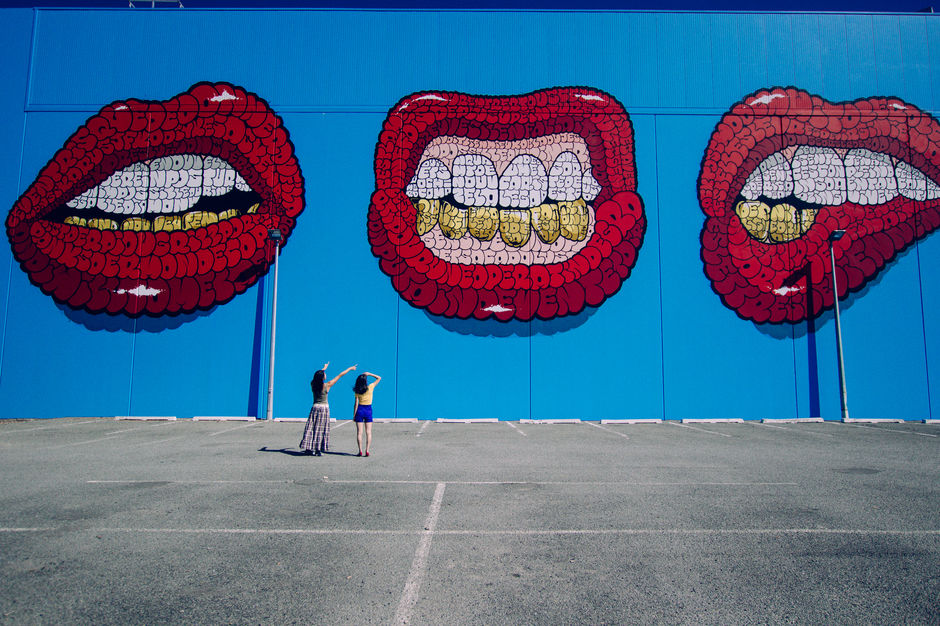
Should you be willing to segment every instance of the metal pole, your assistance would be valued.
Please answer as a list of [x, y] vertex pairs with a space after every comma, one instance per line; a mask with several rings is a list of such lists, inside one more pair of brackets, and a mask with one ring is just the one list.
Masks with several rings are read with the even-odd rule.
[[837, 349], [838, 369], [840, 381], [840, 396], [842, 421], [849, 421], [849, 414], [847, 404], [847, 396], [844, 367], [842, 342], [840, 318], [840, 313], [835, 261], [833, 247], [833, 239], [830, 237], [829, 246], [832, 269], [832, 281], [834, 302], [835, 320], [835, 326], [837, 345]]
[[276, 316], [277, 312], [278, 282], [278, 263], [280, 238], [274, 239], [275, 249], [274, 275], [271, 326], [269, 371], [266, 418], [269, 422], [273, 420], [274, 373], [275, 365]]

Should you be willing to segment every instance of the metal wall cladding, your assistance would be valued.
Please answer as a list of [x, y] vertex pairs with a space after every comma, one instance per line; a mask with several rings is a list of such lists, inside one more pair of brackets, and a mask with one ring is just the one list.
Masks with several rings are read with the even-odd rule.
[[[77, 128], [113, 100], [165, 100], [202, 81], [229, 83], [258, 95], [280, 117], [303, 175], [305, 205], [280, 259], [275, 415], [303, 416], [310, 402], [309, 377], [327, 359], [332, 373], [354, 363], [384, 377], [376, 393], [377, 417], [563, 418], [840, 417], [832, 313], [826, 311], [811, 323], [761, 324], [744, 319], [721, 301], [704, 272], [699, 181], [705, 149], [724, 113], [750, 93], [778, 86], [793, 86], [835, 102], [891, 95], [937, 116], [940, 100], [940, 22], [928, 15], [597, 12], [121, 9], [123, 10], [2, 10], [9, 60], [2, 68], [0, 196], [11, 206]], [[643, 200], [647, 228], [630, 277], [602, 305], [573, 316], [523, 322], [484, 322], [432, 315], [403, 301], [370, 249], [368, 216], [384, 119], [402, 97], [424, 91], [508, 96], [556, 86], [584, 86], [607, 92], [624, 106], [631, 119], [638, 194]], [[272, 274], [229, 301], [196, 313], [164, 318], [114, 316], [73, 310], [37, 289], [8, 248], [0, 256], [3, 308], [0, 417], [133, 414], [192, 415], [263, 414]], [[933, 268], [940, 266], [940, 238], [923, 232], [860, 289], [842, 301], [847, 383], [852, 417], [935, 418], [940, 410], [940, 294]], [[331, 393], [335, 417], [344, 417], [353, 379], [347, 378]]]

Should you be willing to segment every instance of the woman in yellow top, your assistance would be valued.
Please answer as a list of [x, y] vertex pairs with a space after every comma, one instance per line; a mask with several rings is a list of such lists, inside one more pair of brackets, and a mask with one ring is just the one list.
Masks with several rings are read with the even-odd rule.
[[[359, 449], [358, 456], [363, 456], [362, 443], [363, 430], [365, 430], [366, 438], [366, 446], [364, 456], [369, 457], [372, 434], [372, 426], [373, 418], [372, 413], [373, 391], [375, 387], [380, 381], [381, 377], [367, 371], [358, 376], [353, 388], [355, 396], [354, 415], [357, 431], [357, 442]], [[368, 377], [374, 378], [374, 382], [368, 383]]]

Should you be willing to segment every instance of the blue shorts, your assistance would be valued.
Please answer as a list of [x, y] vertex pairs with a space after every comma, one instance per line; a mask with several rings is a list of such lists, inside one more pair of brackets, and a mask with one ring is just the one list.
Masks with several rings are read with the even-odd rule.
[[366, 422], [370, 423], [373, 422], [372, 411], [372, 405], [359, 405], [356, 413], [354, 417], [354, 422]]

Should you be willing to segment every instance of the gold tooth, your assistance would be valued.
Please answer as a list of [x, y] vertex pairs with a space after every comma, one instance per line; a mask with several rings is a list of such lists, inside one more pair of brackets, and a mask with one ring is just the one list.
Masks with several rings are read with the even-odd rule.
[[121, 230], [146, 231], [150, 231], [152, 226], [151, 221], [145, 218], [139, 217], [132, 217], [123, 221], [121, 225]]
[[468, 210], [468, 229], [470, 234], [479, 240], [486, 241], [491, 240], [494, 236], [500, 225], [499, 212], [497, 208], [493, 207], [470, 207]]
[[442, 232], [447, 238], [454, 239], [460, 239], [468, 230], [468, 211], [457, 207], [446, 201], [442, 200], [440, 203], [440, 211], [439, 222]]
[[166, 231], [183, 230], [183, 218], [179, 215], [160, 215], [155, 218], [153, 222], [153, 231]]
[[257, 212], [260, 203], [256, 203], [247, 209], [246, 213], [249, 214], [253, 214]]
[[86, 218], [83, 218], [75, 216], [69, 216], [64, 219], [64, 223], [67, 224], [77, 226], [87, 226], [87, 222]]
[[236, 217], [239, 215], [239, 211], [236, 209], [230, 209], [223, 212], [219, 213], [218, 217], [220, 221]]
[[422, 198], [414, 201], [414, 204], [417, 211], [417, 218], [416, 227], [419, 235], [423, 235], [432, 229], [437, 222], [441, 209], [441, 201], [436, 199], [426, 199]]
[[751, 236], [760, 241], [765, 241], [767, 237], [770, 224], [770, 207], [765, 203], [758, 201], [741, 201], [736, 205], [735, 210], [742, 224]]
[[543, 242], [547, 244], [551, 244], [555, 242], [561, 233], [560, 226], [560, 218], [558, 205], [554, 203], [540, 205], [531, 209], [531, 219], [532, 227]]
[[797, 209], [790, 204], [782, 203], [773, 206], [770, 210], [770, 226], [769, 233], [771, 241], [780, 243], [790, 241], [797, 238], [801, 235], [800, 228], [800, 218]]
[[589, 214], [586, 202], [582, 198], [574, 201], [567, 201], [559, 202], [558, 206], [560, 226], [560, 234], [568, 240], [579, 241], [586, 239], [589, 222]]
[[499, 210], [499, 228], [502, 239], [508, 245], [515, 247], [521, 247], [528, 241], [530, 234], [530, 211], [526, 210]]
[[815, 221], [815, 218], [818, 212], [818, 209], [807, 209], [800, 212], [800, 234], [802, 235], [806, 234]]
[[118, 226], [115, 221], [107, 218], [92, 218], [87, 220], [87, 226], [93, 228], [100, 230], [117, 230]]
[[183, 228], [187, 230], [200, 228], [209, 224], [218, 222], [219, 218], [217, 214], [213, 212], [203, 211], [192, 211], [183, 215]]

